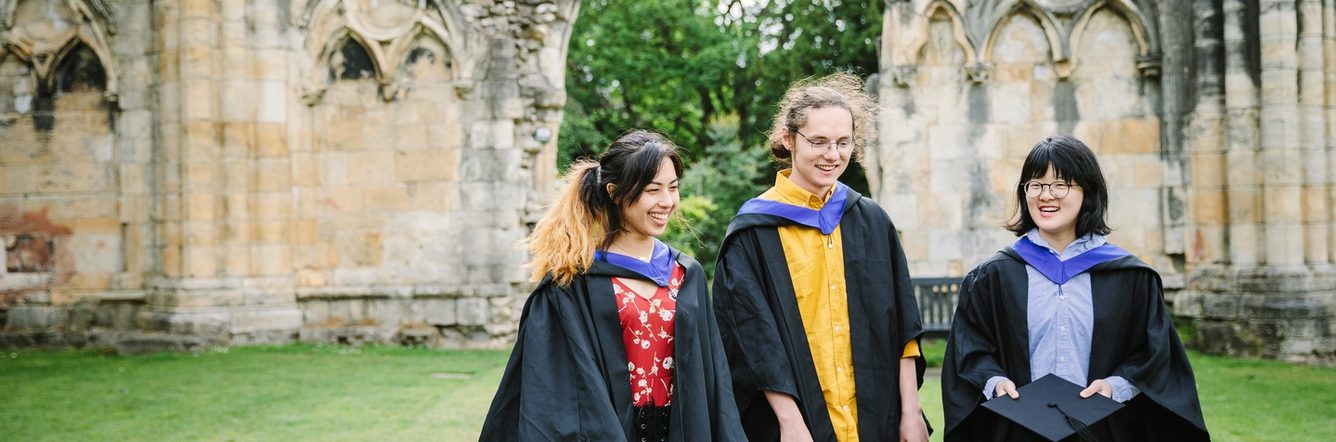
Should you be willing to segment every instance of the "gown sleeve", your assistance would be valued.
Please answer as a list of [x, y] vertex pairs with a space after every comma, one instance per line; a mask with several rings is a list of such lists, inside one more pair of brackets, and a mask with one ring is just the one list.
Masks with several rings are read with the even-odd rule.
[[744, 231], [727, 242], [716, 266], [714, 294], [715, 311], [724, 347], [727, 353], [739, 406], [745, 409], [757, 394], [766, 391], [782, 392], [798, 398], [798, 390], [783, 340], [782, 331], [770, 300], [773, 287], [767, 280], [761, 249], [753, 231]]
[[[1169, 411], [1201, 432], [1189, 430], [1182, 425], [1166, 425], [1159, 428], [1181, 428], [1185, 430], [1178, 440], [1199, 440], [1207, 438], [1196, 387], [1195, 378], [1184, 348], [1173, 325], [1163, 298], [1163, 292], [1159, 278], [1146, 271], [1136, 285], [1147, 294], [1142, 317], [1145, 333], [1129, 355], [1114, 370], [1113, 375], [1122, 377], [1133, 385], [1158, 406]], [[1166, 414], [1161, 413], [1155, 418], [1167, 418]]]
[[918, 341], [923, 334], [921, 311], [917, 300], [908, 268], [907, 259], [894, 226], [888, 221], [888, 233], [892, 266], [890, 270], [894, 286], [896, 309], [899, 315], [897, 321], [900, 340], [898, 349], [902, 349], [902, 358], [914, 357], [918, 359], [918, 384], [922, 384], [922, 377], [926, 364], [919, 350]]
[[745, 441], [746, 437], [742, 428], [738, 408], [734, 400], [732, 380], [728, 359], [725, 350], [713, 307], [707, 298], [700, 306], [707, 314], [704, 321], [705, 335], [701, 338], [706, 340], [708, 359], [708, 371], [714, 375], [709, 377], [710, 385], [705, 386], [710, 395], [708, 406], [713, 411], [712, 428], [712, 440], [725, 441]]
[[985, 273], [977, 269], [965, 277], [961, 284], [957, 306], [948, 340], [942, 375], [943, 403], [948, 438], [970, 415], [982, 401], [982, 390], [989, 379], [995, 376], [1007, 376], [998, 358], [1000, 345], [997, 326], [994, 315], [999, 314], [994, 304], [994, 294], [990, 288]]
[[485, 422], [480, 440], [558, 441], [573, 440], [621, 440], [627, 437], [612, 404], [608, 385], [596, 360], [594, 339], [582, 318], [582, 297], [550, 284], [543, 284], [531, 296], [524, 310], [516, 344]]

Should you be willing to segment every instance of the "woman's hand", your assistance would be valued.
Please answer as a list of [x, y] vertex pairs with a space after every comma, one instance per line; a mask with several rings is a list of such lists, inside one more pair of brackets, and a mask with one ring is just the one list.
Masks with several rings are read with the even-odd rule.
[[994, 398], [1005, 394], [1014, 400], [1019, 398], [1015, 383], [1008, 379], [1003, 379], [997, 383], [994, 389]]
[[910, 415], [902, 415], [899, 426], [900, 442], [926, 442], [930, 439], [926, 423], [922, 413]]
[[1103, 379], [1096, 379], [1088, 387], [1080, 392], [1080, 397], [1084, 398], [1088, 398], [1097, 393], [1108, 398], [1112, 398], [1112, 385]]

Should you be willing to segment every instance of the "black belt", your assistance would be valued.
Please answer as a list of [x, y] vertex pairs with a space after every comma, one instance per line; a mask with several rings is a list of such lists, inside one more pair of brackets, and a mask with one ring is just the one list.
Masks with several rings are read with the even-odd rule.
[[635, 436], [633, 440], [641, 442], [667, 442], [668, 440], [671, 406], [649, 406], [635, 407]]

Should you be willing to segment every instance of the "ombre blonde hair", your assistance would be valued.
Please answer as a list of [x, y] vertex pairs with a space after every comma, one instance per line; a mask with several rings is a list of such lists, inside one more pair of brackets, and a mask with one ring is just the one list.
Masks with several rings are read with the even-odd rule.
[[[635, 130], [618, 137], [597, 161], [585, 159], [573, 164], [564, 177], [564, 186], [557, 198], [526, 239], [526, 246], [532, 258], [532, 279], [536, 281], [551, 276], [558, 285], [568, 285], [591, 266], [595, 249], [608, 247], [622, 230], [622, 210], [635, 202], [642, 192], [653, 180], [664, 158], [670, 159], [678, 176], [682, 176], [683, 164], [675, 145], [661, 134], [643, 130]], [[608, 191], [608, 184], [613, 184], [613, 189]]]
[[828, 107], [838, 107], [850, 111], [853, 120], [854, 148], [853, 159], [862, 165], [866, 146], [877, 138], [876, 119], [878, 108], [876, 101], [864, 88], [864, 81], [855, 75], [847, 73], [836, 73], [821, 78], [810, 77], [793, 83], [780, 101], [768, 138], [768, 146], [773, 157], [783, 163], [791, 163], [791, 152], [784, 146], [784, 138], [795, 133], [805, 124], [811, 111]]

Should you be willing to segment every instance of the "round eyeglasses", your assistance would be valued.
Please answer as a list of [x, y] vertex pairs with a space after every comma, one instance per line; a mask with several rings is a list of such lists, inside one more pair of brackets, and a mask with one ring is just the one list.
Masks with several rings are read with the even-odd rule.
[[1078, 187], [1077, 184], [1062, 181], [1051, 183], [1041, 183], [1037, 181], [1029, 181], [1021, 185], [1024, 191], [1026, 196], [1030, 198], [1038, 198], [1043, 192], [1047, 188], [1051, 196], [1056, 199], [1061, 199], [1068, 195], [1072, 187]]
[[853, 150], [854, 144], [852, 140], [848, 139], [843, 139], [833, 142], [828, 139], [820, 137], [814, 140], [796, 130], [794, 131], [811, 145], [813, 152], [819, 155], [825, 155], [833, 146], [840, 154], [846, 154]]

